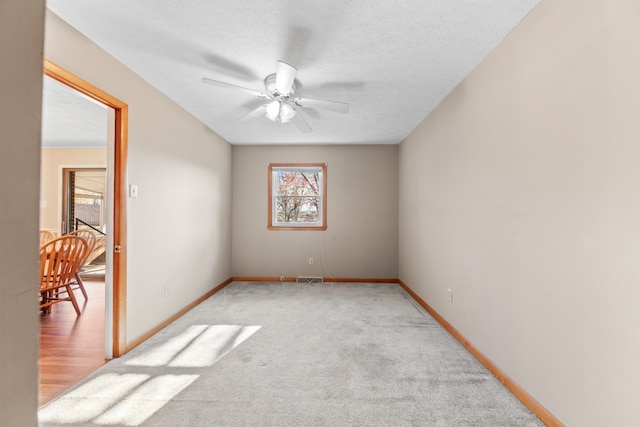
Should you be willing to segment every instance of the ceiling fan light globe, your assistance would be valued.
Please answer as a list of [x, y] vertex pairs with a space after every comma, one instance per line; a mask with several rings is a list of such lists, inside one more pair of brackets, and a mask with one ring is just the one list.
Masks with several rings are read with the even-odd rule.
[[280, 121], [283, 123], [287, 123], [293, 119], [296, 114], [296, 110], [290, 105], [286, 103], [282, 103], [281, 105], [280, 112]]
[[280, 102], [278, 101], [273, 101], [267, 106], [266, 111], [266, 117], [273, 121], [276, 121], [280, 114], [281, 108]]

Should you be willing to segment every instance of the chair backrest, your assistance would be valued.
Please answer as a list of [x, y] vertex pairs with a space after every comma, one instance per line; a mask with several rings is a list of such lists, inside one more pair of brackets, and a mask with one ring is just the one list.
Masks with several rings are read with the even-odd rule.
[[81, 266], [85, 266], [90, 255], [94, 249], [96, 242], [96, 236], [94, 232], [89, 229], [79, 229], [74, 231], [73, 231], [68, 234], [70, 236], [77, 236], [85, 239], [87, 243], [87, 250], [85, 255], [82, 261]]
[[75, 280], [75, 274], [81, 266], [82, 261], [86, 256], [88, 245], [84, 238], [77, 236], [72, 236], [66, 235], [48, 242], [43, 245], [40, 250], [40, 291], [57, 288]]
[[39, 235], [40, 246], [41, 246], [49, 241], [55, 239], [55, 235], [52, 231], [48, 230], [40, 230]]

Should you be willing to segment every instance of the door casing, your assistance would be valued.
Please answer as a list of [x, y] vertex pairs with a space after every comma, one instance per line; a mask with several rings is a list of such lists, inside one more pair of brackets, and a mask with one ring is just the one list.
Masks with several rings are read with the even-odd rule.
[[106, 106], [112, 108], [114, 112], [113, 163], [114, 184], [113, 199], [113, 244], [107, 248], [112, 256], [112, 292], [111, 305], [112, 321], [111, 348], [113, 357], [118, 357], [126, 353], [126, 303], [127, 251], [126, 238], [127, 234], [126, 221], [126, 179], [128, 144], [128, 105], [77, 76], [45, 59], [44, 64], [44, 74], [72, 88]]

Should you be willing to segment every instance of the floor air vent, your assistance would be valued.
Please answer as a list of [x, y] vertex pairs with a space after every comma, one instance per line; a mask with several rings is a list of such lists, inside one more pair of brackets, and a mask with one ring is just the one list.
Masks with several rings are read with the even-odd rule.
[[297, 276], [297, 283], [322, 283], [324, 282], [323, 277], [302, 276]]

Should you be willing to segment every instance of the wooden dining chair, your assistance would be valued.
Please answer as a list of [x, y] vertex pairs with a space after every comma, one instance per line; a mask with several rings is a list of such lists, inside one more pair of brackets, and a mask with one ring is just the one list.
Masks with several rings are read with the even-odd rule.
[[80, 289], [86, 301], [88, 299], [88, 295], [86, 291], [85, 287], [80, 275], [82, 273], [89, 261], [89, 257], [93, 251], [95, 247], [96, 241], [96, 236], [94, 232], [88, 229], [80, 229], [69, 233], [68, 235], [82, 237], [87, 241], [87, 249], [86, 254], [83, 259], [80, 267], [75, 274], [75, 280], [72, 284], [72, 289]]
[[86, 254], [88, 246], [86, 240], [81, 237], [67, 235], [47, 242], [40, 248], [40, 302], [39, 306], [40, 310], [49, 313], [52, 305], [65, 301], [70, 301], [79, 316], [81, 313], [71, 286], [75, 279], [75, 275], [80, 266]]
[[51, 240], [55, 239], [55, 235], [52, 231], [48, 230], [41, 229], [39, 233], [40, 242], [40, 246], [41, 246]]

